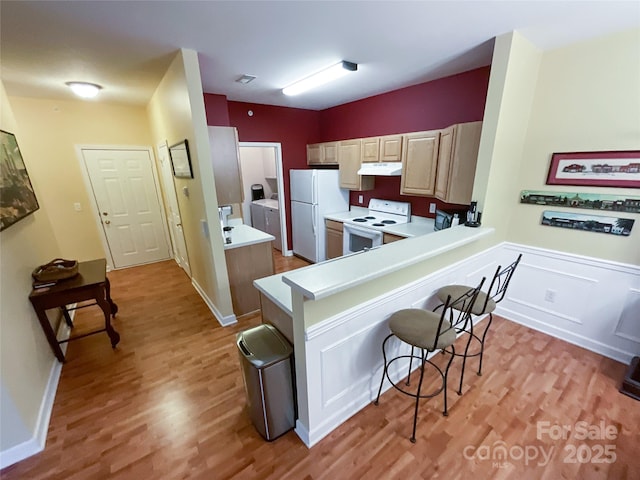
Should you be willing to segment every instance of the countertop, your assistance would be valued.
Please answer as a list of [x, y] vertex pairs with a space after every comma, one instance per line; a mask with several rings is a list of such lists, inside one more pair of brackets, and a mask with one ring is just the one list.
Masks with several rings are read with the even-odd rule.
[[256, 200], [252, 201], [253, 204], [260, 205], [270, 208], [279, 209], [279, 205], [278, 200], [274, 199], [258, 199], [260, 200]]
[[228, 244], [224, 242], [224, 249], [227, 250], [243, 247], [251, 245], [275, 240], [275, 237], [266, 233], [244, 224], [234, 222], [230, 222], [230, 224], [233, 228], [231, 232], [232, 243]]
[[292, 316], [292, 308], [291, 287], [282, 281], [283, 273], [282, 273], [259, 279], [253, 281], [254, 286], [267, 297], [277, 305], [290, 316]]
[[494, 232], [494, 228], [457, 226], [438, 232], [406, 239], [400, 242], [393, 242], [367, 251], [359, 252], [285, 273], [282, 277], [284, 283], [301, 292], [305, 297], [316, 300], [329, 296], [435, 256], [473, 242]]
[[[410, 222], [405, 224], [387, 226], [380, 229], [383, 232], [408, 238], [434, 233], [434, 219], [416, 216], [412, 216]], [[360, 207], [352, 206], [349, 211], [333, 213], [325, 215], [326, 219], [342, 222], [368, 214], [368, 209]]]

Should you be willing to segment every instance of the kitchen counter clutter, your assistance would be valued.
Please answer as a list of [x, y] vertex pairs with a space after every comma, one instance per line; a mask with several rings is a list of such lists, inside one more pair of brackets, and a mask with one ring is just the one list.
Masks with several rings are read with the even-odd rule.
[[301, 269], [288, 272], [282, 277], [284, 282], [302, 293], [305, 298], [316, 300], [335, 294], [427, 259], [475, 241], [493, 232], [492, 228], [457, 226], [444, 230], [392, 243], [373, 249], [342, 257]]
[[275, 240], [274, 236], [266, 233], [244, 224], [237, 224], [231, 223], [232, 228], [231, 233], [231, 244], [224, 244], [224, 249], [229, 250], [233, 249]]

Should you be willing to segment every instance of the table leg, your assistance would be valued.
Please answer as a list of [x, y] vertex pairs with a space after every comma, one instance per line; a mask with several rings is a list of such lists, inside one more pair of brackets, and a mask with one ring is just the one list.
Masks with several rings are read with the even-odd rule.
[[103, 310], [105, 318], [105, 329], [111, 341], [112, 348], [116, 347], [120, 340], [120, 336], [116, 330], [112, 328], [110, 321], [112, 313], [111, 310], [111, 303], [107, 299], [106, 287], [105, 290], [105, 295], [95, 299], [102, 310]]
[[105, 286], [106, 298], [107, 302], [109, 302], [111, 310], [112, 317], [116, 318], [115, 317], [118, 311], [118, 307], [112, 300], [110, 294], [110, 283], [109, 279], [105, 276]]
[[66, 324], [71, 328], [74, 326], [66, 306], [65, 307], [64, 305], [60, 307], [62, 311], [62, 313], [65, 319]]
[[56, 357], [61, 363], [65, 363], [65, 358], [64, 354], [61, 349], [56, 336], [53, 330], [45, 311], [34, 305], [34, 309], [41, 324], [42, 328], [49, 343]]

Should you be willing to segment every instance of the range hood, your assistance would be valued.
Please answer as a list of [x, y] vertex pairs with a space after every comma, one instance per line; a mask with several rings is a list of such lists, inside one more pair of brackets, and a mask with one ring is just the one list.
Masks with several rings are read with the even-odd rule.
[[388, 163], [362, 163], [360, 168], [357, 173], [359, 175], [366, 175], [389, 176], [400, 176], [402, 169], [402, 162], [390, 162]]

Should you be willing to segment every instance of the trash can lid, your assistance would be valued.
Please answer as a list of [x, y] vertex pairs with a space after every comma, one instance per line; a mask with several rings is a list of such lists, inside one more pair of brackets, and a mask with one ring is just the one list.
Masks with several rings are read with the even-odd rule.
[[280, 334], [276, 328], [268, 324], [263, 324], [256, 327], [238, 333], [236, 339], [237, 346], [242, 355], [253, 365], [259, 368], [263, 368], [289, 357], [293, 353], [293, 348], [286, 339]]

